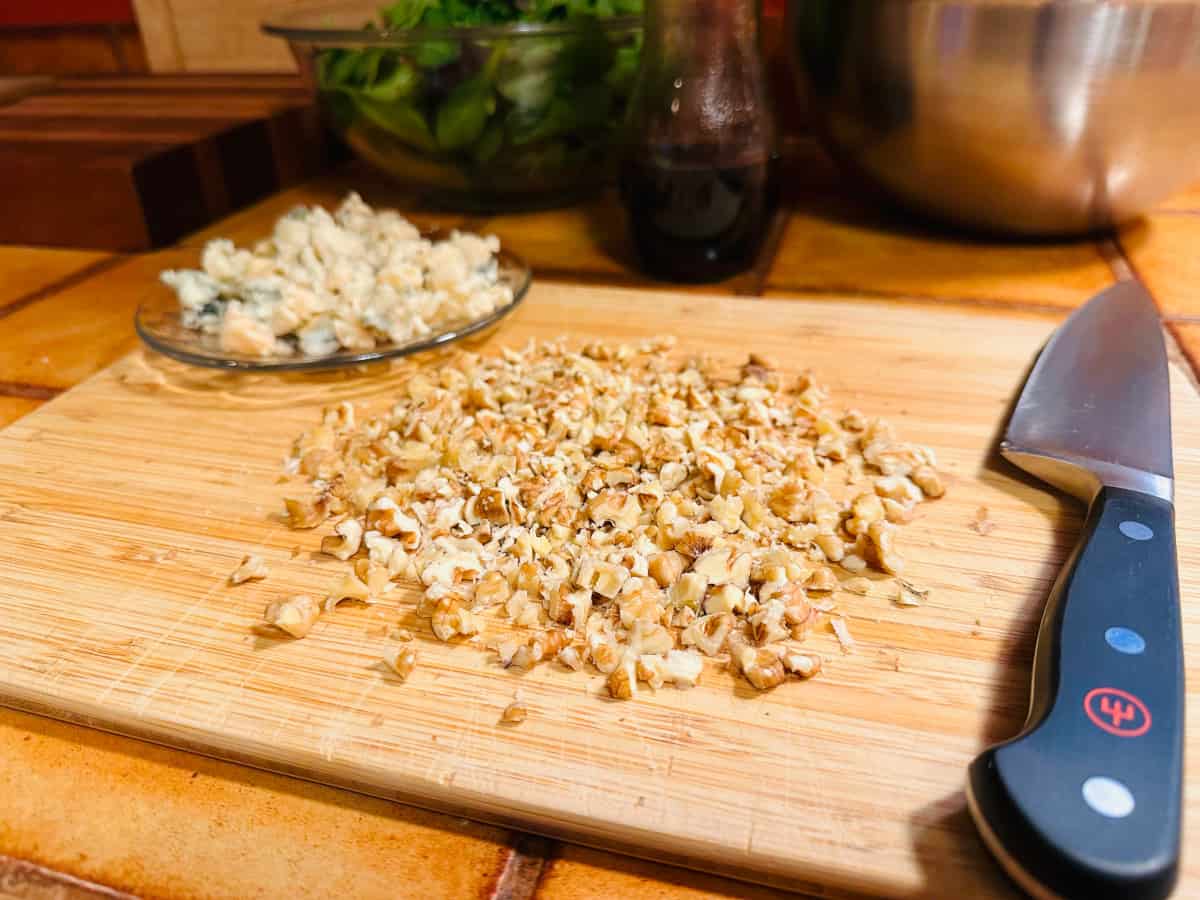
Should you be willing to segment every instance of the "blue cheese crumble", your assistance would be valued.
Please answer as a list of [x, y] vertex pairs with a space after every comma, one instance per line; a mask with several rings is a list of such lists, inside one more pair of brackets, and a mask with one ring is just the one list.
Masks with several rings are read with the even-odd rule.
[[218, 338], [221, 351], [252, 356], [326, 355], [341, 350], [368, 351], [389, 343], [402, 344], [438, 333], [453, 325], [481, 318], [512, 302], [512, 289], [499, 280], [499, 238], [455, 231], [445, 240], [431, 241], [395, 210], [372, 210], [357, 193], [350, 193], [333, 214], [319, 206], [298, 206], [276, 221], [272, 236], [247, 250], [226, 239], [213, 239], [203, 249], [201, 269], [164, 270], [160, 279], [177, 293], [183, 326]]

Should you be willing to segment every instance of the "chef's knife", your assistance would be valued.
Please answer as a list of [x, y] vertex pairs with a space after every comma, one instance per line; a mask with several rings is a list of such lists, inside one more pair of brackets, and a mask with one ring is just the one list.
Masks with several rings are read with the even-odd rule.
[[1018, 884], [1034, 897], [1156, 899], [1169, 895], [1177, 876], [1180, 841], [1184, 691], [1174, 526], [1168, 371], [1160, 321], [1153, 303], [1139, 283], [1127, 280], [1097, 295], [1063, 324], [1040, 354], [1014, 409], [1000, 451], [1010, 462], [1089, 505], [1083, 532], [1048, 600], [1037, 639], [1029, 715], [1020, 735], [981, 754], [969, 767], [967, 793], [969, 809], [986, 844]]

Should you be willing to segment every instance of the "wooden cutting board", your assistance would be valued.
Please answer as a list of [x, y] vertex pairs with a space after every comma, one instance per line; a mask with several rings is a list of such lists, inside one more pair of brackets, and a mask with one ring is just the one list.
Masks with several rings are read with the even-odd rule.
[[[0, 433], [0, 703], [396, 799], [815, 893], [871, 892], [892, 896], [977, 897], [1010, 893], [970, 828], [961, 791], [965, 766], [983, 745], [1015, 733], [1025, 712], [1033, 637], [1041, 604], [1081, 524], [1078, 507], [1018, 475], [991, 455], [992, 441], [1024, 370], [1057, 319], [844, 301], [767, 301], [541, 284], [484, 347], [563, 335], [629, 339], [674, 332], [683, 346], [738, 360], [749, 348], [769, 354], [791, 371], [814, 367], [840, 402], [891, 418], [904, 436], [934, 445], [950, 483], [948, 497], [927, 505], [903, 538], [911, 579], [931, 592], [917, 609], [894, 606], [890, 582], [880, 580], [870, 596], [837, 595], [859, 646], [845, 655], [827, 632], [809, 639], [827, 661], [821, 677], [761, 695], [713, 668], [692, 691], [645, 692], [633, 703], [608, 700], [597, 677], [546, 665], [522, 676], [501, 669], [473, 646], [438, 643], [411, 611], [417, 592], [406, 588], [394, 604], [339, 609], [300, 642], [256, 628], [270, 598], [326, 589], [344, 565], [315, 556], [320, 534], [288, 531], [280, 522], [280, 465], [294, 436], [316, 421], [321, 406], [343, 398], [385, 405], [404, 365], [321, 375], [244, 376], [185, 368], [145, 354], [130, 357]], [[1200, 588], [1200, 401], [1182, 366], [1172, 367], [1181, 573], [1185, 604]], [[400, 623], [416, 632], [421, 662], [407, 683], [398, 683], [379, 665], [387, 628]], [[267, 556], [272, 572], [262, 583], [226, 587], [227, 575], [251, 549]], [[496, 724], [519, 686], [531, 715], [517, 728]], [[1188, 657], [1200, 650], [1197, 608], [1184, 613]], [[982, 536], [970, 524], [983, 505], [995, 530]], [[1187, 749], [1193, 786], [1200, 745], [1195, 728]], [[1186, 822], [1200, 821], [1200, 801], [1190, 792]], [[1196, 878], [1199, 853], [1188, 853], [1186, 877]], [[1198, 684], [1192, 679], [1187, 708], [1195, 713]]]

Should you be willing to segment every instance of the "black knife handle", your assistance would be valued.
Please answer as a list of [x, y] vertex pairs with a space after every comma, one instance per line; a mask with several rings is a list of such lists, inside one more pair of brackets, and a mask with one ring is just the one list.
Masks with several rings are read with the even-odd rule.
[[1182, 650], [1173, 507], [1169, 502], [1134, 491], [1105, 487], [1091, 504], [1081, 539], [1050, 595], [1038, 636], [1030, 715], [1020, 735], [979, 755], [968, 771], [969, 800], [983, 836], [1008, 869], [1028, 891], [1030, 877], [1046, 897], [1143, 899], [1167, 897], [1177, 879], [1180, 844], [1184, 702]]

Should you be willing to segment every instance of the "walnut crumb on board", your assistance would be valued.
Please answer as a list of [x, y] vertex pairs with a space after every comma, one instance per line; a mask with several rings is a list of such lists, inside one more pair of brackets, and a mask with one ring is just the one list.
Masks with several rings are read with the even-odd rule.
[[321, 607], [317, 600], [307, 595], [298, 595], [270, 603], [264, 613], [265, 621], [296, 638], [303, 638], [310, 632], [321, 612]]
[[973, 518], [969, 524], [972, 529], [981, 536], [986, 536], [992, 533], [996, 527], [994, 522], [989, 519], [989, 508], [985, 505], [980, 505], [977, 509]]
[[786, 669], [802, 678], [809, 678], [819, 673], [822, 666], [822, 660], [820, 656], [810, 653], [803, 653], [793, 650], [784, 653], [781, 658]]
[[160, 564], [173, 561], [177, 558], [177, 553], [174, 549], [166, 550], [137, 550], [131, 553], [127, 558], [132, 561], [145, 562], [150, 562], [156, 564]]
[[895, 599], [896, 604], [903, 607], [913, 607], [918, 606], [928, 598], [929, 589], [920, 589], [911, 583], [903, 579], [897, 579], [897, 595]]
[[[799, 646], [824, 617], [847, 653], [855, 644], [843, 617], [832, 617], [831, 591], [870, 595], [868, 572], [896, 574], [902, 570], [901, 535], [916, 506], [945, 492], [931, 449], [900, 440], [886, 421], [834, 407], [811, 373], [788, 377], [755, 353], [737, 368], [676, 353], [666, 337], [634, 346], [589, 344], [578, 352], [553, 341], [485, 356], [463, 351], [441, 359], [436, 371], [412, 366], [382, 413], [369, 414], [344, 403], [326, 409], [321, 423], [297, 439], [288, 465], [311, 483], [311, 494], [286, 498], [292, 528], [323, 528], [322, 551], [353, 566], [324, 607], [330, 613], [344, 597], [372, 602], [395, 582], [419, 582], [424, 595], [415, 609], [441, 641], [472, 642], [496, 654], [502, 666], [524, 670], [556, 660], [559, 671], [598, 671], [611, 697], [632, 699], [640, 689], [696, 685], [705, 664], [729, 660], [729, 669], [762, 691], [818, 674], [822, 661]], [[483, 639], [494, 621], [500, 634]]]
[[252, 580], [260, 580], [266, 578], [268, 574], [268, 568], [264, 559], [254, 554], [246, 554], [239, 565], [229, 576], [229, 583], [234, 586]]
[[839, 616], [831, 618], [830, 623], [843, 652], [848, 653], [852, 651], [856, 646], [856, 642], [850, 632], [849, 627], [846, 621], [843, 617]]
[[522, 723], [528, 717], [528, 710], [523, 701], [519, 690], [514, 696], [513, 702], [506, 706], [502, 712], [500, 718], [500, 723], [507, 725], [516, 725]]
[[842, 584], [842, 589], [850, 593], [866, 596], [870, 593], [871, 583], [869, 579], [862, 576], [849, 579]]
[[417, 650], [407, 643], [399, 647], [392, 647], [387, 649], [384, 654], [384, 661], [390, 670], [402, 681], [406, 681], [415, 667], [417, 660]]

